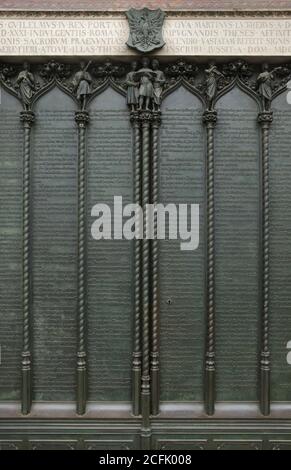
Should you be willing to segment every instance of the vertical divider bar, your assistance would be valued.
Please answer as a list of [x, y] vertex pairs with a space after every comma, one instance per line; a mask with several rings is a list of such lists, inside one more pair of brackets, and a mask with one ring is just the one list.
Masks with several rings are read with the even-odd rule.
[[272, 111], [264, 111], [258, 114], [258, 121], [261, 126], [261, 137], [262, 141], [261, 150], [261, 184], [261, 212], [262, 216], [261, 237], [261, 257], [262, 261], [261, 266], [261, 301], [262, 323], [260, 362], [260, 405], [261, 413], [266, 416], [270, 414], [270, 360], [269, 337], [269, 132], [273, 117]]
[[20, 113], [20, 118], [23, 123], [24, 129], [24, 149], [23, 172], [23, 274], [22, 278], [23, 300], [23, 340], [22, 363], [22, 402], [21, 406], [22, 414], [26, 415], [30, 413], [32, 400], [31, 349], [31, 281], [30, 248], [31, 242], [30, 238], [31, 226], [30, 206], [31, 198], [31, 150], [30, 145], [31, 129], [35, 119], [35, 114], [31, 111], [26, 110]]
[[141, 428], [141, 446], [144, 451], [150, 448], [151, 435], [150, 420], [150, 297], [150, 241], [147, 236], [149, 232], [149, 215], [147, 206], [150, 202], [150, 142], [152, 113], [149, 111], [142, 111], [140, 114], [142, 125], [142, 166], [143, 170], [142, 175], [142, 204], [144, 217], [143, 224], [142, 257], [142, 369], [141, 392], [142, 430]]
[[[141, 268], [142, 265], [141, 260], [141, 229], [139, 217], [137, 217], [135, 226], [136, 238], [134, 244], [134, 332], [132, 366], [132, 411], [134, 416], [140, 415], [141, 411], [141, 342], [141, 279], [142, 275]], [[141, 188], [141, 126], [139, 114], [137, 111], [133, 111], [130, 116], [134, 132], [134, 200], [135, 204], [141, 206], [142, 202], [141, 195], [142, 186]]]
[[[152, 336], [151, 359], [150, 369], [151, 387], [151, 414], [156, 416], [159, 412], [159, 397], [160, 391], [159, 368], [159, 284], [159, 271], [158, 267], [159, 249], [159, 243], [157, 237], [157, 215], [155, 212], [154, 217], [154, 237], [152, 243], [152, 261], [151, 265], [152, 269], [152, 294], [151, 298], [152, 302]], [[161, 112], [156, 110], [153, 114], [152, 131], [152, 203], [155, 207], [158, 202], [159, 176], [159, 130], [161, 123]]]
[[86, 313], [87, 308], [86, 281], [86, 234], [87, 230], [86, 225], [86, 139], [86, 127], [89, 122], [89, 114], [85, 111], [79, 111], [75, 113], [75, 120], [78, 126], [79, 131], [78, 152], [78, 260], [77, 289], [78, 293], [77, 304], [78, 341], [77, 360], [77, 414], [82, 415], [86, 412], [87, 390], [87, 363], [86, 340]]
[[207, 235], [206, 282], [206, 299], [207, 321], [206, 353], [205, 362], [205, 396], [204, 398], [205, 410], [208, 415], [213, 415], [215, 411], [215, 358], [215, 212], [214, 189], [214, 128], [217, 121], [217, 115], [216, 111], [212, 111], [206, 110], [203, 115], [203, 121], [206, 127], [207, 135], [207, 153], [206, 176], [206, 203], [207, 207], [206, 224]]

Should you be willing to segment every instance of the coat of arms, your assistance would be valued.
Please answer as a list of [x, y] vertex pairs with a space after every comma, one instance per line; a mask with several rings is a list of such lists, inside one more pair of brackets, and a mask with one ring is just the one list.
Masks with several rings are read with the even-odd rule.
[[163, 47], [165, 43], [162, 36], [162, 27], [166, 14], [161, 9], [153, 10], [146, 8], [139, 10], [132, 8], [125, 13], [129, 21], [130, 33], [127, 43], [128, 46], [137, 50], [140, 52], [148, 52]]

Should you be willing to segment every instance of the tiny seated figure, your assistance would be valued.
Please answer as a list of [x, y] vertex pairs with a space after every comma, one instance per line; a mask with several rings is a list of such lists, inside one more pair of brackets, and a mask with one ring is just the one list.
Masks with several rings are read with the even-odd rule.
[[35, 89], [35, 82], [34, 75], [30, 71], [30, 67], [28, 62], [24, 62], [23, 69], [19, 74], [16, 81], [16, 88], [18, 88], [18, 94], [20, 99], [21, 99], [25, 109], [27, 112], [30, 108], [31, 102]]
[[132, 111], [134, 111], [137, 107], [139, 99], [139, 83], [136, 79], [135, 77], [138, 65], [136, 61], [133, 61], [131, 65], [131, 71], [128, 73], [126, 77], [125, 84], [127, 87], [127, 104], [131, 110]]

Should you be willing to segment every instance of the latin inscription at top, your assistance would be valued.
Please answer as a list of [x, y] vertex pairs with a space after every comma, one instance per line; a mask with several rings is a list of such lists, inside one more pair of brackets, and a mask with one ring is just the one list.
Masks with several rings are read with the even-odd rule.
[[[127, 20], [123, 17], [112, 18], [108, 17], [82, 17], [73, 19], [66, 17], [25, 19], [20, 17], [14, 18], [0, 17], [0, 56], [45, 56], [98, 55], [102, 56], [115, 55], [132, 55], [137, 54], [126, 46], [129, 30]], [[247, 18], [217, 18], [213, 19], [193, 18], [180, 18], [170, 17], [165, 20], [163, 33], [166, 44], [163, 49], [154, 54], [162, 56], [179, 55], [217, 55], [226, 56], [231, 55], [266, 56], [270, 55], [287, 56], [291, 55], [291, 19]]]

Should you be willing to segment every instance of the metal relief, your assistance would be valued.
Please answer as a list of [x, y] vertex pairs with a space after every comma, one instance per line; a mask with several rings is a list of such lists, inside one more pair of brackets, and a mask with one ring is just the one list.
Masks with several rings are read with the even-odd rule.
[[146, 8], [139, 10], [132, 8], [126, 12], [126, 14], [130, 28], [130, 32], [127, 44], [130, 48], [133, 48], [140, 52], [149, 52], [163, 47], [165, 43], [162, 36], [162, 27], [166, 14], [161, 9], [153, 10]]
[[138, 61], [133, 61], [131, 65], [131, 70], [127, 73], [124, 84], [127, 90], [127, 104], [132, 112], [135, 111], [160, 111], [160, 109], [166, 78], [164, 72], [160, 69], [159, 62], [156, 58], [150, 64], [150, 59], [145, 56], [142, 60], [142, 67], [138, 69]]
[[115, 63], [108, 59], [103, 62], [87, 61], [83, 60], [79, 63], [63, 63], [53, 59], [44, 63], [34, 63], [30, 64], [26, 61], [22, 64], [0, 63], [0, 80], [2, 85], [22, 102], [24, 109], [28, 110], [32, 108], [34, 102], [53, 86], [57, 86], [62, 89], [78, 103], [81, 111], [86, 109], [87, 104], [98, 91], [110, 85], [122, 94], [127, 95], [127, 104], [131, 110], [159, 111], [163, 97], [169, 94], [182, 84], [201, 97], [209, 111], [213, 110], [217, 99], [229, 90], [236, 84], [262, 102], [262, 110], [268, 111], [272, 98], [283, 90], [291, 76], [291, 64], [285, 64], [274, 67], [264, 63], [262, 67], [255, 64], [249, 64], [241, 59], [230, 62], [219, 64], [213, 62], [203, 65], [181, 59], [161, 65], [156, 58], [142, 57], [127, 64]]
[[[41, 64], [0, 64], [0, 83], [22, 102], [24, 110], [21, 116], [24, 127], [24, 216], [23, 253], [24, 275], [23, 283], [24, 305], [23, 357], [22, 362], [23, 386], [23, 414], [29, 413], [31, 400], [31, 343], [29, 306], [31, 301], [31, 293], [29, 287], [30, 270], [29, 259], [30, 233], [29, 193], [30, 189], [30, 130], [34, 120], [33, 103], [54, 86], [60, 87], [80, 105], [75, 117], [79, 134], [79, 214], [78, 301], [78, 330], [77, 367], [78, 385], [77, 408], [79, 414], [83, 414], [86, 409], [86, 296], [85, 213], [86, 191], [86, 127], [89, 122], [89, 115], [86, 110], [91, 98], [108, 86], [112, 86], [126, 97], [134, 132], [135, 186], [135, 203], [144, 204], [158, 202], [158, 155], [159, 129], [161, 122], [161, 106], [163, 98], [181, 85], [198, 95], [204, 104], [203, 120], [206, 130], [207, 144], [206, 157], [207, 161], [206, 182], [207, 214], [207, 321], [205, 367], [206, 378], [205, 395], [206, 412], [210, 415], [214, 414], [215, 394], [215, 257], [214, 218], [215, 211], [214, 190], [214, 130], [218, 117], [215, 106], [218, 99], [237, 85], [258, 101], [261, 111], [257, 117], [261, 127], [262, 151], [261, 198], [263, 215], [261, 239], [262, 249], [262, 333], [260, 363], [261, 383], [260, 401], [262, 414], [267, 415], [270, 410], [269, 284], [269, 131], [272, 120], [271, 102], [274, 96], [283, 90], [291, 75], [291, 64], [272, 67], [265, 63], [263, 67], [240, 60], [219, 64], [213, 62], [199, 66], [193, 62], [178, 61], [161, 65], [158, 60], [142, 57], [139, 61], [135, 60], [130, 64], [115, 64], [108, 60], [102, 63], [82, 61], [78, 64], [63, 64], [54, 60]], [[133, 361], [133, 413], [136, 417], [142, 411], [143, 417], [144, 447], [148, 447], [150, 428], [149, 414], [157, 415], [159, 411], [159, 330], [158, 283], [158, 246], [156, 240], [151, 241], [136, 241], [135, 254], [135, 323]], [[149, 32], [143, 18], [143, 32], [146, 36], [146, 43], [153, 41], [153, 33]], [[135, 39], [143, 37], [140, 32]]]
[[13, 95], [21, 101], [25, 110], [31, 110], [35, 102], [44, 94], [56, 85], [75, 101], [79, 103], [80, 110], [85, 111], [87, 105], [91, 98], [101, 90], [110, 85], [122, 94], [126, 93], [125, 77], [126, 69], [122, 64], [115, 64], [108, 60], [102, 63], [89, 61], [82, 61], [79, 63], [63, 63], [53, 59], [44, 63], [35, 63], [31, 64], [26, 61], [23, 65], [0, 63], [0, 83]]

